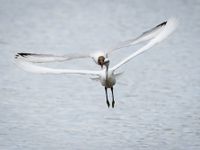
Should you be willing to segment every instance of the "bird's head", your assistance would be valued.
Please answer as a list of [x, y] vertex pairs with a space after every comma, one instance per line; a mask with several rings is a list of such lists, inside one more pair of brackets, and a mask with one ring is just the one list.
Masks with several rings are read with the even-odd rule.
[[103, 68], [104, 62], [105, 61], [105, 57], [103, 56], [99, 56], [98, 59], [98, 63], [101, 67], [102, 68]]

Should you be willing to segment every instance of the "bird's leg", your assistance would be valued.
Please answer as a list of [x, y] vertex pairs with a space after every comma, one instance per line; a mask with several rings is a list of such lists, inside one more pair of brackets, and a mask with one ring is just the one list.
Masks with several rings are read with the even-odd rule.
[[114, 108], [115, 102], [114, 98], [113, 87], [111, 87], [112, 97], [112, 108]]
[[109, 109], [110, 104], [108, 100], [108, 98], [107, 87], [105, 87], [106, 100], [106, 102]]

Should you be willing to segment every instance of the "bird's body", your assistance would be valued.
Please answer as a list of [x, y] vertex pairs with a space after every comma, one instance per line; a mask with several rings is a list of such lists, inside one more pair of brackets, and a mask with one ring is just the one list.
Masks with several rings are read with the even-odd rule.
[[109, 88], [113, 87], [116, 83], [116, 78], [114, 72], [111, 70], [106, 71], [106, 69], [102, 70], [102, 73], [100, 77], [100, 81], [102, 85], [103, 86], [107, 88]]
[[[56, 69], [45, 67], [39, 66], [32, 63], [34, 63], [45, 62], [67, 60], [74, 58], [81, 58], [88, 57], [88, 55], [76, 55], [73, 57], [69, 57], [69, 55], [63, 56], [59, 56], [44, 54], [19, 53], [15, 56], [15, 59], [18, 65], [25, 70], [30, 72], [42, 74], [48, 74], [46, 73], [57, 74], [75, 74], [88, 75], [97, 76], [93, 79], [98, 79], [104, 87], [105, 88], [106, 100], [108, 107], [110, 106], [110, 102], [109, 104], [107, 89], [110, 88], [112, 93], [112, 106], [113, 108], [115, 104], [114, 97], [113, 88], [116, 83], [116, 77], [120, 74], [116, 74], [115, 71], [123, 65], [125, 64], [135, 57], [151, 48], [158, 43], [162, 41], [166, 38], [175, 30], [177, 23], [176, 19], [172, 18], [167, 21], [160, 24], [152, 29], [148, 31], [143, 33], [140, 37], [135, 39], [136, 40], [131, 40], [127, 43], [129, 43], [128, 45], [134, 44], [139, 42], [149, 40], [149, 42], [135, 52], [131, 54], [127, 57], [114, 66], [113, 67], [109, 67], [108, 53], [102, 51], [90, 54], [89, 57], [91, 57], [95, 62], [96, 63], [101, 66], [102, 69], [97, 71], [87, 70], [80, 70], [60, 69]], [[127, 46], [127, 44], [124, 45]]]

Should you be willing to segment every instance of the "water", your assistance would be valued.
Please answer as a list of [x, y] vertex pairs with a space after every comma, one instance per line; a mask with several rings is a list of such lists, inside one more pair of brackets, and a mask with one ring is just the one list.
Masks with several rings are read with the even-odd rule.
[[[196, 0], [190, 1], [179, 0], [175, 1], [167, 1], [161, 0], [152, 2], [147, 0], [137, 1], [97, 1], [56, 1], [50, 0], [36, 1], [18, 0], [20, 1], [1, 0], [0, 11], [0, 78], [0, 149], [4, 150], [51, 149], [81, 149], [94, 150], [108, 149], [113, 150], [130, 149], [153, 150], [157, 149], [174, 150], [196, 150], [200, 149], [200, 76], [200, 53], [199, 49], [200, 21], [200, 2]], [[121, 69], [124, 73], [115, 87], [116, 109], [107, 109], [103, 87], [97, 82], [92, 81], [83, 76], [63, 75], [37, 75], [25, 72], [16, 67], [13, 61], [14, 54], [18, 52], [56, 53], [61, 54], [72, 52], [84, 52], [107, 48], [119, 42], [133, 37], [172, 16], [178, 17], [180, 23], [176, 32], [161, 44], [131, 61]], [[66, 68], [80, 68], [99, 69], [90, 59], [63, 63], [49, 64], [55, 67]], [[116, 53], [111, 56], [112, 66], [136, 48], [128, 48]]]

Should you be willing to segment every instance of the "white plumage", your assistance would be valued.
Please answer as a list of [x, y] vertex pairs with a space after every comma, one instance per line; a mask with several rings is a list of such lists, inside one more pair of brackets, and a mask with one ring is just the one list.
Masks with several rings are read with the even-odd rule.
[[[115, 71], [123, 65], [138, 55], [146, 51], [165, 39], [166, 38], [174, 31], [177, 25], [177, 20], [174, 18], [172, 18], [167, 21], [162, 23], [152, 29], [143, 33], [142, 35], [135, 39], [124, 42], [124, 46], [122, 43], [121, 47], [129, 46], [135, 44], [146, 41], [150, 41], [138, 50], [131, 54], [127, 57], [114, 66], [110, 68], [109, 65], [109, 61], [107, 57], [107, 55], [111, 52], [120, 48], [120, 46], [117, 47], [112, 49], [107, 52], [97, 52], [89, 54], [83, 55], [72, 55], [58, 56], [46, 54], [32, 54], [20, 53], [16, 55], [15, 60], [17, 65], [23, 69], [29, 72], [43, 74], [48, 74], [46, 73], [55, 74], [70, 74], [91, 75], [95, 75], [96, 77], [101, 83], [105, 88], [106, 94], [106, 101], [109, 108], [110, 104], [108, 100], [107, 89], [107, 88], [111, 88], [112, 94], [112, 107], [114, 107], [115, 100], [114, 102], [113, 87], [116, 82], [116, 78], [117, 74], [115, 74]], [[61, 61], [78, 58], [90, 57], [94, 59], [94, 60], [98, 65], [98, 57], [103, 55], [106, 59], [102, 62], [105, 67], [101, 70], [94, 71], [90, 70], [82, 70], [60, 69], [56, 69], [45, 67], [39, 66], [32, 63], [34, 62], [38, 63], [40, 62]]]

